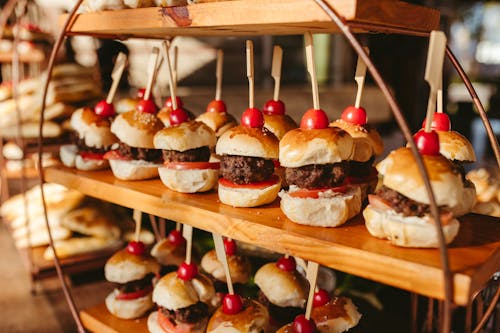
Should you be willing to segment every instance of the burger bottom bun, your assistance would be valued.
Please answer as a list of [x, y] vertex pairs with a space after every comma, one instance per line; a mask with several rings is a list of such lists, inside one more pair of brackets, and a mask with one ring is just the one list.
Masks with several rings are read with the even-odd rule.
[[64, 165], [68, 167], [73, 168], [75, 167], [75, 163], [77, 152], [77, 146], [75, 145], [64, 145], [60, 147], [59, 155], [61, 160]]
[[281, 188], [281, 182], [277, 183], [267, 187], [258, 189], [238, 188], [226, 187], [219, 183], [218, 192], [219, 200], [223, 203], [235, 207], [255, 207], [267, 204], [273, 202], [276, 198]]
[[138, 180], [149, 179], [158, 177], [158, 166], [155, 164], [140, 160], [118, 160], [109, 160], [110, 167], [115, 177], [119, 179], [126, 180]]
[[356, 307], [353, 303], [350, 298], [345, 298], [346, 304], [345, 302], [344, 310], [348, 316], [339, 316], [335, 318], [327, 318], [321, 317], [315, 319], [314, 310], [313, 308], [312, 317], [316, 324], [317, 330], [322, 333], [340, 333], [345, 332], [354, 327], [360, 322], [361, 316]]
[[78, 154], [78, 150], [76, 145], [65, 145], [60, 147], [60, 158], [62, 162], [65, 166], [73, 168], [75, 167], [79, 170], [89, 171], [90, 170], [98, 170], [108, 168], [109, 164], [107, 160], [87, 159], [82, 158], [82, 156]]
[[[375, 209], [368, 205], [363, 212], [366, 227], [371, 235], [378, 238], [388, 239], [392, 244], [404, 247], [429, 248], [435, 248], [439, 247], [439, 243], [438, 238], [434, 224], [422, 218], [416, 217], [404, 217], [391, 210], [385, 211]], [[447, 225], [443, 226], [443, 231], [446, 244], [452, 242], [459, 230], [459, 223], [456, 219], [452, 219]]]
[[284, 191], [280, 192], [281, 202], [281, 208], [284, 214], [291, 220], [296, 223], [313, 226], [330, 227], [336, 227], [342, 225], [349, 219], [353, 217], [359, 213], [361, 209], [361, 190], [359, 186], [353, 186], [344, 194], [338, 194], [334, 196], [315, 198], [294, 198], [290, 196], [289, 192]]
[[[148, 316], [147, 325], [148, 329], [150, 333], [177, 333], [177, 330], [166, 330], [161, 327], [158, 322], [158, 311], [154, 311]], [[190, 325], [189, 333], [205, 333], [206, 328], [208, 320], [208, 318], [204, 318], [204, 319], [196, 323], [197, 324]]]
[[455, 206], [451, 207], [450, 208], [451, 213], [452, 212], [454, 216], [459, 217], [468, 213], [471, 211], [476, 202], [476, 192], [475, 187], [465, 187], [462, 194], [462, 200], [458, 202]]
[[106, 306], [110, 313], [117, 317], [124, 319], [131, 319], [138, 318], [145, 314], [149, 310], [153, 308], [154, 304], [152, 301], [152, 292], [143, 297], [131, 300], [117, 300], [115, 290], [106, 297], [105, 302]]
[[219, 174], [219, 170], [215, 169], [201, 169], [179, 170], [171, 169], [164, 167], [160, 167], [158, 170], [161, 180], [165, 186], [174, 191], [185, 193], [192, 193], [209, 191], [216, 186]]

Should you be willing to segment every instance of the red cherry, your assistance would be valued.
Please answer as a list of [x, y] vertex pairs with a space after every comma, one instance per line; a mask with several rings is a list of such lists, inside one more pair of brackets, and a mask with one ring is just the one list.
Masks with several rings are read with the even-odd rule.
[[305, 315], [302, 314], [297, 316], [294, 320], [292, 325], [293, 331], [295, 333], [312, 333], [316, 332], [316, 326], [313, 320], [311, 319], [306, 319]]
[[268, 101], [264, 105], [263, 109], [263, 113], [267, 115], [284, 115], [285, 113], [285, 107], [284, 103], [280, 100], [277, 101], [272, 99]]
[[198, 275], [198, 270], [197, 265], [193, 263], [189, 264], [185, 262], [183, 262], [179, 267], [177, 271], [177, 275], [181, 280], [188, 281], [194, 278]]
[[126, 249], [127, 251], [128, 252], [135, 255], [143, 255], [145, 252], [145, 246], [143, 242], [137, 241], [132, 241], [130, 242], [129, 242]]
[[328, 303], [331, 299], [330, 295], [329, 294], [326, 290], [322, 289], [319, 289], [318, 291], [314, 293], [313, 303], [313, 307], [317, 307], [322, 306]]
[[[431, 125], [431, 129], [441, 131], [450, 131], [451, 129], [451, 122], [447, 114], [443, 113], [434, 113], [434, 117], [432, 122]], [[422, 126], [422, 128], [425, 128], [426, 124], [426, 119], [424, 119]]]
[[243, 304], [242, 300], [240, 296], [235, 294], [229, 294], [225, 295], [222, 301], [222, 309], [225, 314], [234, 315], [242, 311], [243, 309]]
[[259, 109], [255, 108], [249, 108], [245, 110], [246, 111], [242, 114], [241, 121], [242, 125], [252, 128], [259, 128], [263, 127], [264, 123], [264, 119], [262, 114]]
[[294, 271], [296, 268], [296, 263], [294, 258], [290, 256], [291, 257], [282, 257], [278, 260], [276, 264], [278, 268], [284, 271], [289, 271], [287, 272]]
[[98, 115], [104, 117], [110, 117], [115, 115], [116, 114], [113, 103], [107, 103], [106, 100], [100, 100], [96, 105], [94, 109], [94, 112]]
[[[146, 89], [144, 88], [140, 88], [137, 92], [137, 98], [140, 99], [144, 99]], [[154, 94], [150, 93], [149, 98], [149, 100], [153, 100], [154, 98], [153, 99], [153, 95]]]
[[189, 116], [187, 114], [182, 108], [177, 108], [179, 109], [172, 110], [169, 115], [170, 123], [172, 126], [181, 124], [188, 121], [189, 120]]
[[138, 111], [147, 113], [154, 114], [157, 112], [157, 108], [154, 102], [150, 99], [146, 100], [140, 100], [137, 106], [137, 109]]
[[361, 107], [357, 108], [354, 106], [349, 106], [342, 112], [341, 119], [343, 120], [350, 123], [363, 126], [364, 125], [366, 125], [367, 121], [367, 116], [366, 111], [365, 109]]
[[213, 100], [207, 105], [206, 112], [214, 112], [223, 113], [227, 112], [227, 108], [225, 102], [221, 100]]
[[[173, 108], [172, 99], [170, 96], [166, 101], [164, 105], [167, 109], [171, 109]], [[183, 107], [183, 103], [181, 99], [177, 96], [176, 95], [177, 107], [177, 108], [181, 108]]]
[[309, 109], [303, 116], [301, 120], [300, 127], [303, 129], [323, 129], [328, 127], [329, 123], [328, 117], [324, 111], [320, 109], [316, 110], [317, 109]]
[[183, 237], [181, 232], [177, 230], [173, 230], [168, 234], [167, 238], [170, 243], [175, 247], [184, 245], [186, 242], [185, 238]]
[[424, 130], [420, 130], [414, 135], [413, 139], [420, 153], [424, 155], [439, 155], [440, 146], [439, 143], [439, 137], [437, 133], [433, 130], [430, 132], [425, 132]]
[[237, 246], [235, 241], [231, 239], [224, 239], [224, 245], [226, 254], [230, 256], [235, 255], [237, 251]]

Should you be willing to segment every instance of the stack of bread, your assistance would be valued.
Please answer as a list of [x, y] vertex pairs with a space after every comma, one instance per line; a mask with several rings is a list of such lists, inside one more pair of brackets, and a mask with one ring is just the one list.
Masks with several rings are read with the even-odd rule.
[[466, 178], [474, 184], [476, 189], [476, 202], [472, 210], [477, 213], [499, 217], [500, 217], [500, 174], [488, 170], [484, 168], [480, 168], [468, 172]]

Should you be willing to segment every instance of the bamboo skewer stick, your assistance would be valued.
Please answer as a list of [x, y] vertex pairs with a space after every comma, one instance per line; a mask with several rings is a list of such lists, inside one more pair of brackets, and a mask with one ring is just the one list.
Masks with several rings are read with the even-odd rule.
[[175, 94], [175, 96], [177, 92], [178, 76], [178, 47], [176, 44], [173, 49], [173, 79], [174, 79], [173, 83]]
[[[357, 84], [357, 93], [355, 103], [355, 108], [359, 108], [361, 104], [361, 99], [364, 87], [365, 80], [366, 76], [367, 67], [361, 57], [358, 57], [356, 70], [355, 75], [355, 80]], [[367, 47], [363, 47], [363, 48], [367, 54], [369, 54], [369, 50]]]
[[316, 74], [315, 64], [314, 57], [314, 50], [312, 34], [308, 32], [304, 35], [307, 66], [307, 68], [311, 78], [312, 91], [313, 99], [313, 105], [314, 109], [319, 110], [320, 108], [319, 95], [318, 84]]
[[216, 89], [215, 100], [221, 100], [222, 88], [223, 69], [223, 65], [224, 53], [220, 48], [217, 52], [216, 73]]
[[193, 227], [189, 225], [185, 224], [183, 228], [183, 236], [186, 240], [186, 258], [185, 262], [188, 264], [191, 264], [192, 258], [192, 241]]
[[106, 103], [110, 104], [112, 103], [118, 87], [125, 68], [127, 63], [127, 57], [124, 53], [120, 52], [117, 57], [111, 76], [111, 77], [113, 81], [111, 87], [109, 91], [106, 99]]
[[213, 233], [213, 237], [215, 246], [216, 253], [218, 260], [222, 263], [225, 273], [227, 284], [229, 294], [234, 294], [234, 290], [233, 285], [231, 278], [230, 272], [224, 245], [223, 240], [221, 235], [217, 233]]
[[148, 79], [146, 89], [144, 95], [144, 100], [148, 100], [150, 96], [154, 80], [157, 64], [159, 54], [159, 50], [158, 47], [153, 47], [152, 53], [149, 60], [148, 67]]
[[279, 45], [275, 45], [273, 50], [272, 69], [271, 73], [275, 83], [273, 99], [277, 102], [279, 100], [280, 86], [281, 77], [282, 65], [283, 50], [282, 49]]
[[138, 242], [140, 241], [140, 235], [142, 220], [142, 212], [138, 210], [134, 210], [133, 213], [133, 219], [135, 223], [135, 241]]
[[173, 109], [176, 110], [178, 107], [176, 97], [175, 80], [169, 53], [169, 46], [168, 44], [165, 40], [162, 44], [162, 51], [164, 59], [166, 59], [167, 65], [169, 72], [170, 91]]
[[247, 74], [249, 85], [249, 108], [254, 108], [254, 64], [253, 47], [253, 43], [251, 40], [247, 40], [246, 43], [246, 48], [247, 70]]
[[311, 261], [309, 261], [307, 265], [307, 270], [306, 277], [309, 282], [310, 286], [305, 315], [306, 319], [308, 319], [309, 320], [311, 315], [314, 295], [316, 287], [317, 281], [318, 272], [319, 268], [319, 264], [315, 262]]

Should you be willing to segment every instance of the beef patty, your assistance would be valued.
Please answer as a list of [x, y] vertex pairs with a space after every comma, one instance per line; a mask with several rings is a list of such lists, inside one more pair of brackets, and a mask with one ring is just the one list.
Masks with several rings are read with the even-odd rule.
[[200, 301], [196, 303], [187, 307], [174, 310], [169, 310], [163, 307], [160, 307], [159, 310], [165, 317], [169, 319], [171, 323], [180, 322], [184, 323], [193, 324], [197, 323], [201, 321], [209, 316], [209, 310], [208, 305]]
[[313, 164], [295, 168], [286, 168], [285, 175], [287, 184], [291, 185], [295, 185], [301, 188], [309, 189], [324, 188], [329, 188], [338, 186], [344, 182], [349, 169], [349, 164], [345, 161], [332, 164]]
[[118, 151], [121, 156], [129, 158], [135, 160], [142, 160], [150, 162], [158, 163], [162, 163], [162, 151], [159, 149], [153, 149], [132, 147], [122, 142], [119, 143]]
[[152, 288], [152, 280], [155, 276], [156, 275], [152, 273], [148, 273], [145, 277], [141, 279], [128, 282], [124, 284], [115, 284], [115, 288], [121, 293], [130, 293], [145, 289], [145, 288], [151, 286]]
[[356, 177], [366, 177], [370, 175], [374, 159], [373, 155], [369, 160], [365, 162], [349, 161], [349, 172], [351, 176]]
[[274, 161], [256, 157], [228, 155], [224, 155], [221, 159], [220, 170], [222, 177], [231, 181], [237, 184], [246, 184], [264, 181], [273, 175], [274, 171]]
[[416, 216], [421, 217], [426, 214], [430, 213], [430, 207], [429, 205], [417, 202], [405, 196], [400, 193], [385, 186], [383, 186], [377, 190], [375, 194], [387, 201], [392, 208], [398, 213], [402, 214], [404, 216]]
[[210, 150], [208, 146], [204, 146], [198, 148], [190, 149], [182, 152], [173, 150], [162, 150], [162, 154], [164, 162], [208, 162], [210, 158]]

